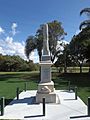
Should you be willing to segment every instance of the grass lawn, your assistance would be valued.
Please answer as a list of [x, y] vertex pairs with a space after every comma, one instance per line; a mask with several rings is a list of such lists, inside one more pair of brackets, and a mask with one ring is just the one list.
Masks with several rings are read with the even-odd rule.
[[19, 87], [20, 91], [23, 91], [24, 89], [25, 84], [27, 81], [27, 89], [31, 89], [29, 90], [33, 89], [37, 89], [37, 84], [39, 79], [38, 76], [39, 78], [38, 72], [0, 72], [0, 97], [3, 97], [3, 95], [6, 99], [6, 104], [13, 99], [16, 95], [16, 88]]
[[[64, 74], [59, 74], [57, 75], [57, 79], [53, 77], [53, 81], [55, 82], [55, 88], [58, 89], [68, 89], [68, 81], [70, 81], [71, 87], [72, 88], [74, 88], [76, 85], [78, 89], [77, 88], [78, 92], [78, 96], [87, 104], [87, 98], [90, 97], [90, 74], [88, 73], [81, 73], [83, 74], [77, 73], [68, 73], [66, 74], [62, 73]], [[55, 76], [54, 74], [53, 76]]]
[[[27, 89], [32, 90], [32, 89], [37, 90], [37, 86], [39, 81], [39, 72], [0, 72], [0, 97], [4, 96], [6, 99], [6, 104], [12, 99], [16, 96], [16, 88], [19, 87], [21, 92], [23, 89], [24, 91], [24, 86], [26, 81], [27, 83]], [[86, 73], [81, 74], [77, 73], [60, 74], [55, 72], [53, 73], [52, 74], [52, 79], [55, 83], [55, 88], [58, 89], [68, 89], [68, 81], [72, 82], [71, 83], [71, 86], [77, 86], [78, 88], [78, 94], [83, 101], [87, 104], [87, 97], [89, 97], [90, 95], [90, 74]]]

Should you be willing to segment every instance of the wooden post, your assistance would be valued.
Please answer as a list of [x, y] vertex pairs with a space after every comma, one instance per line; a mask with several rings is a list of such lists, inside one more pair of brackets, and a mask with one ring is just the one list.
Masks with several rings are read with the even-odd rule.
[[19, 88], [18, 86], [16, 92], [17, 100], [19, 100]]
[[77, 86], [75, 86], [75, 100], [77, 100]]
[[5, 101], [5, 98], [3, 96], [1, 99], [1, 116], [5, 115], [4, 114]]
[[45, 116], [45, 98], [42, 99], [43, 107], [43, 116]]
[[90, 97], [88, 97], [88, 116], [90, 116]]
[[70, 81], [68, 81], [68, 89], [70, 92]]
[[27, 83], [25, 81], [24, 88], [25, 92], [27, 89]]

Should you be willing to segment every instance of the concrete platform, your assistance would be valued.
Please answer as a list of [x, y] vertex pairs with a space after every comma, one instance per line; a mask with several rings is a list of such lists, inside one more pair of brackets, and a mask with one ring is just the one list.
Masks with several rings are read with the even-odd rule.
[[17, 100], [16, 101], [16, 97], [8, 106], [5, 107], [5, 111], [4, 116], [0, 116], [0, 119], [18, 119], [25, 120], [23, 119], [28, 120], [90, 120], [90, 117], [87, 116], [87, 107], [79, 97], [78, 98], [77, 100], [73, 99], [75, 98], [75, 96], [74, 92], [70, 92], [66, 91], [56, 90], [56, 92], [58, 95], [60, 99], [60, 104], [50, 103], [51, 104], [46, 104], [46, 114], [47, 115], [43, 116], [42, 111], [42, 104], [40, 103], [41, 104], [37, 104], [36, 105], [35, 100], [36, 92], [38, 91], [33, 90], [35, 91], [28, 91], [24, 92], [24, 91], [20, 93], [19, 98], [21, 99]]

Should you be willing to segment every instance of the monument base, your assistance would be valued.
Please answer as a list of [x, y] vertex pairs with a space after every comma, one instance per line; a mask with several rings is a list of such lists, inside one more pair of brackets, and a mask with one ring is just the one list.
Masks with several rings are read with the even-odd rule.
[[45, 98], [45, 102], [48, 103], [60, 103], [59, 99], [58, 101], [58, 96], [56, 94], [52, 92], [53, 93], [48, 94], [44, 94], [38, 93], [36, 95], [36, 103], [42, 103], [42, 99]]
[[36, 103], [41, 103], [43, 98], [45, 98], [45, 102], [48, 103], [60, 103], [60, 102], [59, 98], [55, 92], [54, 83], [52, 80], [51, 82], [43, 83], [39, 83], [38, 88], [38, 90], [36, 96]]

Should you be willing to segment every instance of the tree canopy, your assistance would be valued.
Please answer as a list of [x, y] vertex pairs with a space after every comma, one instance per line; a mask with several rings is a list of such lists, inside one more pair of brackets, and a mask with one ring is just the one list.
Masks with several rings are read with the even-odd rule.
[[18, 56], [16, 56], [4, 55], [0, 54], [0, 71], [27, 71], [38, 70], [38, 65], [34, 64], [33, 61], [30, 61], [28, 62], [24, 60]]
[[[55, 21], [49, 22], [47, 23], [49, 28], [49, 46], [51, 57], [52, 62], [53, 62], [56, 56], [58, 51], [57, 51], [56, 47], [57, 45], [57, 41], [61, 40], [62, 38], [63, 40], [64, 35], [66, 35], [66, 33], [64, 31], [63, 26], [62, 28], [62, 23], [57, 21], [58, 20], [53, 20]], [[28, 37], [27, 41], [26, 39], [25, 53], [27, 57], [28, 59], [30, 54], [34, 49], [37, 49], [39, 57], [39, 60], [41, 60], [42, 51], [43, 45], [43, 31], [41, 27], [36, 31], [36, 35], [32, 37], [33, 36]]]

